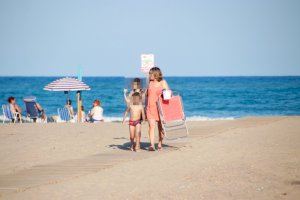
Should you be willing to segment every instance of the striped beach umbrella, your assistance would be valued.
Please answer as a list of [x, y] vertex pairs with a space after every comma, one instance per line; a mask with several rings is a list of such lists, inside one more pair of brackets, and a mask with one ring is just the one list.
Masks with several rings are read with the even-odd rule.
[[64, 78], [58, 79], [50, 83], [44, 87], [44, 90], [51, 91], [64, 91], [67, 95], [69, 91], [77, 91], [77, 116], [79, 123], [81, 120], [81, 115], [82, 117], [81, 110], [82, 101], [81, 96], [81, 91], [87, 90], [91, 90], [91, 88], [83, 82], [75, 78], [66, 77]]
[[58, 79], [50, 83], [44, 87], [44, 90], [53, 91], [77, 91], [90, 90], [90, 87], [81, 81], [77, 80], [79, 79], [66, 77], [64, 78]]

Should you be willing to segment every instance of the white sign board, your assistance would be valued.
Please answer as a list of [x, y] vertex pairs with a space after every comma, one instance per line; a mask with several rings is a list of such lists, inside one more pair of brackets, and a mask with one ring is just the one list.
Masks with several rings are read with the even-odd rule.
[[152, 54], [142, 54], [141, 57], [141, 71], [146, 74], [149, 73], [150, 70], [153, 66], [154, 68], [154, 55]]

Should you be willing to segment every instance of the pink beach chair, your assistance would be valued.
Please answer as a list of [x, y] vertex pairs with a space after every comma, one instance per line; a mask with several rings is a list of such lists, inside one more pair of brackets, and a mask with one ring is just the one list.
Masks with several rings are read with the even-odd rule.
[[185, 131], [186, 135], [183, 135], [186, 137], [188, 134], [188, 129], [186, 123], [186, 118], [184, 112], [182, 100], [180, 96], [176, 95], [177, 96], [173, 96], [168, 100], [164, 100], [161, 96], [157, 102], [160, 117], [162, 124], [163, 129], [166, 137], [168, 138], [167, 136], [167, 132], [174, 130], [183, 129], [187, 130]]

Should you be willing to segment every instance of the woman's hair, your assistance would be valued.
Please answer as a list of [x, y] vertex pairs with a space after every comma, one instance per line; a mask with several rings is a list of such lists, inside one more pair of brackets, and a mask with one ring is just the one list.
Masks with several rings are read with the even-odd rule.
[[99, 107], [101, 103], [100, 100], [96, 99], [95, 101], [94, 99], [94, 103], [96, 103]]
[[11, 96], [7, 99], [8, 103], [11, 103], [14, 99], [15, 101], [15, 97]]
[[160, 68], [156, 67], [154, 67], [150, 69], [149, 74], [149, 75], [153, 74], [155, 80], [157, 80], [159, 82], [163, 80], [163, 76], [161, 71]]
[[67, 105], [71, 105], [72, 103], [72, 102], [69, 98], [66, 102]]

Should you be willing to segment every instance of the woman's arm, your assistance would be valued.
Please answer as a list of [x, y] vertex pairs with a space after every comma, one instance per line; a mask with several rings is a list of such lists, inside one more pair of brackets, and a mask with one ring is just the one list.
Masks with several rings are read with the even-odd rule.
[[162, 85], [163, 89], [164, 89], [168, 90], [169, 88], [169, 87], [166, 80], [162, 80]]
[[15, 108], [16, 112], [21, 113], [22, 113], [22, 109], [16, 104], [15, 103]]
[[42, 106], [38, 103], [35, 104], [37, 109], [38, 109], [38, 111], [42, 112], [43, 110]]

